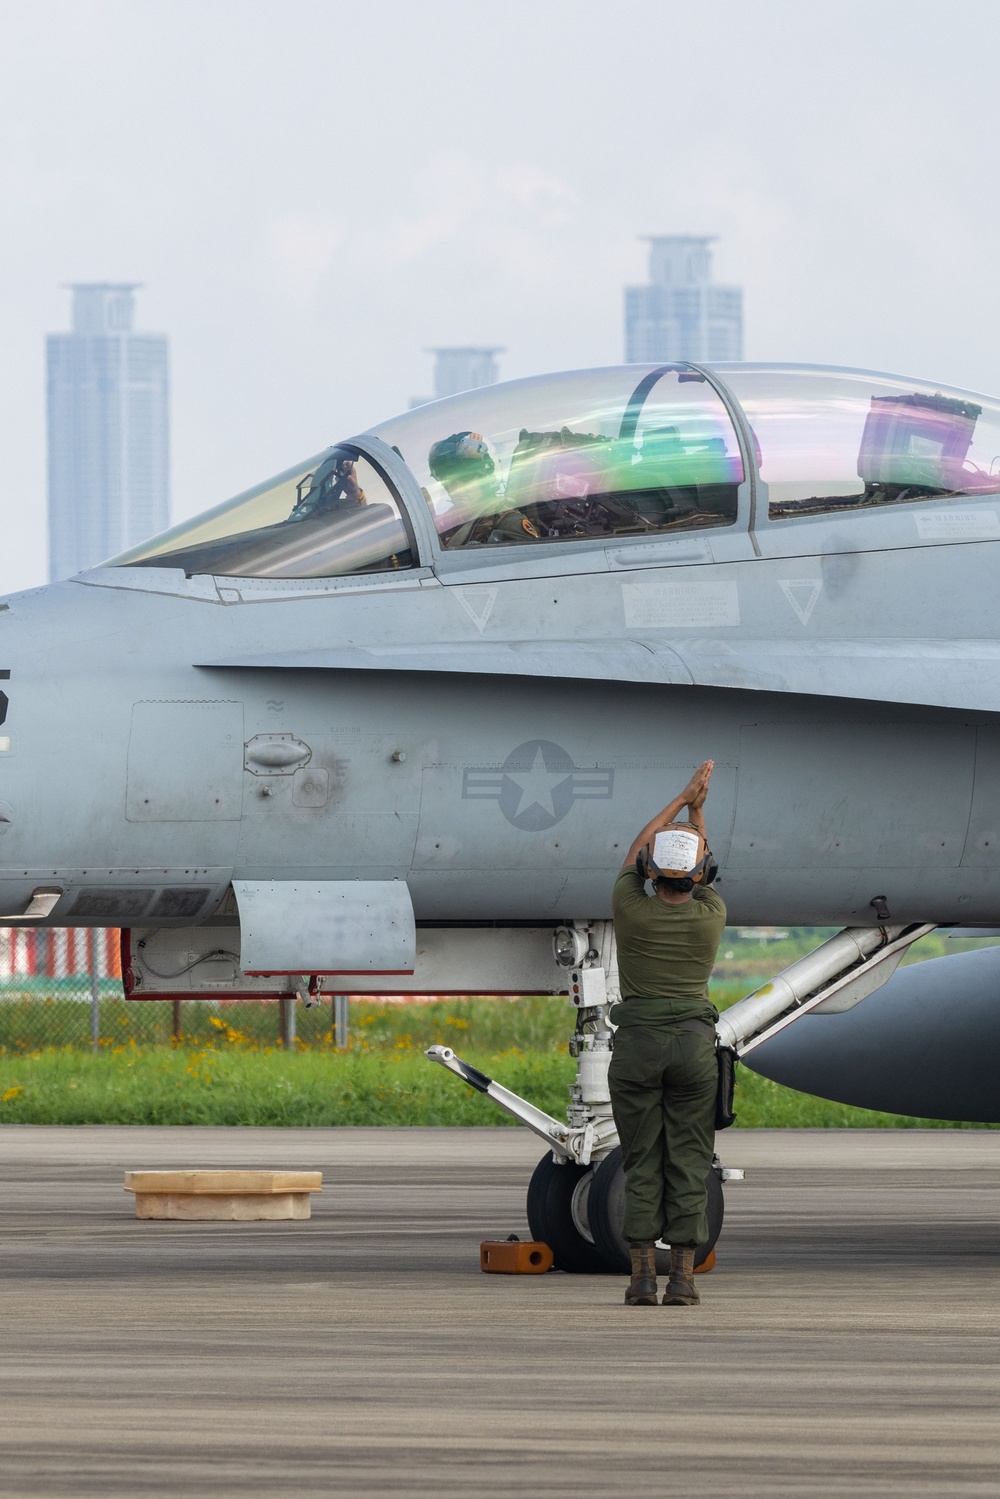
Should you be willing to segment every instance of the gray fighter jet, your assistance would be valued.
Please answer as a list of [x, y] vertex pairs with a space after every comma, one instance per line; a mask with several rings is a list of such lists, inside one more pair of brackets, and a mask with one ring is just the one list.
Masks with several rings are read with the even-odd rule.
[[1000, 1089], [989, 1061], [997, 1036], [997, 958], [981, 951], [891, 973], [911, 943], [934, 926], [986, 930], [1000, 918], [1000, 401], [895, 376], [811, 366], [618, 367], [512, 382], [430, 404], [345, 441], [76, 579], [0, 602], [0, 915], [9, 924], [122, 926], [126, 991], [133, 997], [351, 992], [566, 993], [577, 1012], [577, 1072], [567, 1121], [553, 1119], [440, 1048], [435, 1057], [536, 1130], [549, 1147], [528, 1194], [532, 1226], [570, 1270], [621, 1265], [620, 1171], [606, 1082], [616, 970], [609, 914], [611, 883], [636, 830], [703, 758], [715, 759], [708, 823], [731, 921], [843, 927], [845, 932], [723, 1017], [719, 1037], [760, 1069], [821, 1094], [937, 1117], [1000, 1120]]

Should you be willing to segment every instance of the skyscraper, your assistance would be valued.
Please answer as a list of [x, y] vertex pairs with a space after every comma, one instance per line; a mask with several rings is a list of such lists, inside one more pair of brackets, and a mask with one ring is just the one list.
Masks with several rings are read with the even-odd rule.
[[411, 408], [464, 391], [494, 384], [499, 377], [496, 355], [504, 351], [498, 347], [441, 347], [427, 350], [435, 355], [434, 380], [434, 395], [412, 398], [410, 402]]
[[132, 331], [135, 284], [86, 283], [72, 285], [72, 332], [52, 334], [47, 337], [48, 496], [50, 578], [55, 581], [92, 566], [165, 528], [169, 522], [168, 361], [165, 336]]
[[711, 237], [681, 236], [651, 236], [649, 284], [625, 289], [625, 359], [627, 363], [653, 363], [678, 361], [715, 362], [742, 360], [742, 290], [711, 283]]

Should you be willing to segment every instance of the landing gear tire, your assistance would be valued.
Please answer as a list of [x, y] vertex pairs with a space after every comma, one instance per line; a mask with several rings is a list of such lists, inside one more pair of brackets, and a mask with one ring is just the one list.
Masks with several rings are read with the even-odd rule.
[[[624, 1171], [622, 1165], [622, 1152], [619, 1145], [597, 1166], [588, 1196], [589, 1224], [595, 1245], [607, 1267], [620, 1274], [630, 1274], [630, 1247], [622, 1232], [624, 1213]], [[722, 1229], [724, 1210], [723, 1187], [715, 1170], [711, 1168], [707, 1177], [709, 1238], [696, 1250], [695, 1261], [696, 1266], [704, 1262], [714, 1247]], [[658, 1249], [656, 1254], [657, 1274], [662, 1275], [669, 1273], [670, 1252]]]
[[609, 1266], [589, 1236], [587, 1201], [595, 1174], [593, 1168], [567, 1163], [558, 1166], [548, 1153], [537, 1165], [530, 1181], [527, 1197], [527, 1213], [532, 1239], [546, 1243], [552, 1249], [555, 1269], [570, 1273], [591, 1274], [608, 1272]]

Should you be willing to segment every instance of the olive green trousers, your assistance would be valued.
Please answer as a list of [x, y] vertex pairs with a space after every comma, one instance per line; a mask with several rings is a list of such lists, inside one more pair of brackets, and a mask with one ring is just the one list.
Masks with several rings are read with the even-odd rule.
[[609, 1074], [612, 1109], [622, 1148], [626, 1176], [624, 1237], [634, 1244], [662, 1239], [676, 1247], [696, 1247], [708, 1240], [706, 1180], [714, 1155], [715, 1113], [718, 1072], [714, 1042], [706, 1036], [668, 1026], [650, 1027], [631, 1025], [617, 1030]]

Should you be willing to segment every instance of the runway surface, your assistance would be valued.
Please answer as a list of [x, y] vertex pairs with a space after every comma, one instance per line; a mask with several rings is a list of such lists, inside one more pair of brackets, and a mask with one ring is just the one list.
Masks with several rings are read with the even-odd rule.
[[[720, 1141], [727, 1164], [746, 1166], [747, 1181], [730, 1186], [717, 1271], [700, 1278], [701, 1308], [624, 1308], [619, 1278], [482, 1276], [477, 1265], [480, 1238], [526, 1232], [523, 1191], [541, 1145], [520, 1130], [254, 1130], [2, 1127], [0, 1135], [0, 1493], [6, 1496], [613, 1496], [992, 1496], [1000, 1492], [1000, 1132], [730, 1132]], [[121, 1181], [126, 1168], [228, 1166], [323, 1168], [326, 1185], [311, 1222], [249, 1225], [137, 1222]]]

